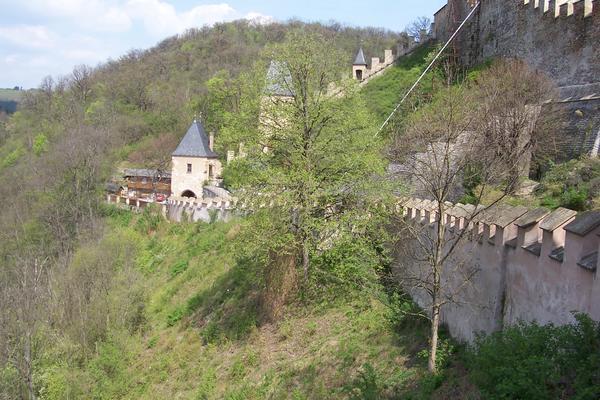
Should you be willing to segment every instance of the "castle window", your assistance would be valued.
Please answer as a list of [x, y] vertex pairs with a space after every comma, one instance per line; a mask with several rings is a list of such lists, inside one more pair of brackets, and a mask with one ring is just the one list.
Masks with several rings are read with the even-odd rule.
[[213, 179], [214, 178], [213, 165], [209, 165], [209, 179]]
[[358, 80], [362, 80], [362, 70], [356, 70], [356, 79]]
[[192, 164], [188, 163], [187, 166], [187, 172], [188, 174], [192, 173]]

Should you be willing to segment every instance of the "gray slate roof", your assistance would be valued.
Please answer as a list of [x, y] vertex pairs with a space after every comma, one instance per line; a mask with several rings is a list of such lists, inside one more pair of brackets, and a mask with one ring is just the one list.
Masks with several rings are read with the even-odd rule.
[[588, 211], [577, 216], [575, 220], [565, 226], [565, 230], [580, 236], [584, 236], [600, 226], [600, 211]]
[[217, 154], [209, 149], [209, 139], [200, 121], [194, 121], [181, 141], [176, 149], [172, 154], [172, 156], [188, 157], [194, 157], [217, 158]]
[[272, 60], [267, 73], [267, 82], [266, 93], [270, 95], [292, 97], [294, 94], [292, 90], [292, 77], [286, 65], [280, 62]]
[[366, 66], [367, 64], [366, 60], [362, 47], [361, 47], [358, 52], [354, 62], [353, 65], [364, 65]]
[[554, 211], [550, 214], [540, 223], [540, 229], [552, 232], [565, 223], [577, 215], [577, 212], [566, 208], [560, 207]]
[[537, 208], [529, 211], [514, 222], [516, 225], [522, 228], [526, 228], [534, 224], [539, 222], [550, 213], [550, 210], [543, 208]]

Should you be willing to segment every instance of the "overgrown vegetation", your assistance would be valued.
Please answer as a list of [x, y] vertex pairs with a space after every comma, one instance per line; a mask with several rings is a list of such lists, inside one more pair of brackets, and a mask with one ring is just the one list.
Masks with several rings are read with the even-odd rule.
[[541, 185], [536, 191], [536, 195], [540, 200], [540, 205], [550, 208], [564, 207], [579, 211], [600, 208], [600, 160], [597, 158], [583, 158], [578, 160], [571, 160], [562, 164], [554, 165], [546, 172], [541, 181]]
[[[36, 366], [36, 389], [44, 399], [85, 398], [105, 399], [120, 398], [167, 398], [176, 395], [186, 398], [228, 399], [301, 398], [393, 398], [410, 389], [422, 374], [424, 361], [418, 354], [426, 345], [423, 325], [404, 320], [399, 311], [405, 305], [390, 308], [373, 296], [366, 296], [360, 290], [346, 291], [344, 297], [328, 296], [311, 299], [289, 307], [284, 318], [274, 323], [266, 323], [258, 312], [257, 302], [264, 281], [256, 273], [257, 263], [239, 255], [240, 220], [228, 223], [171, 225], [162, 221], [150, 235], [138, 231], [143, 215], [130, 219], [120, 210], [110, 207], [105, 210], [111, 230], [103, 236], [99, 251], [83, 248], [74, 255], [76, 260], [87, 260], [87, 265], [100, 273], [120, 258], [120, 249], [130, 247], [123, 261], [132, 262], [133, 270], [118, 266], [105, 276], [109, 281], [95, 283], [94, 287], [107, 286], [109, 303], [101, 296], [91, 296], [95, 299], [86, 309], [88, 317], [84, 324], [73, 327], [74, 333], [97, 332], [94, 337], [87, 336], [89, 344], [75, 339], [84, 336], [76, 335], [48, 338], [44, 355]], [[143, 288], [144, 297], [134, 301], [125, 289], [133, 283], [126, 277], [135, 272], [134, 286]], [[1, 375], [14, 384], [16, 376], [9, 367]], [[79, 354], [84, 347], [90, 349], [83, 359]]]
[[479, 337], [466, 356], [471, 378], [481, 389], [482, 395], [487, 399], [582, 399], [597, 399], [600, 395], [600, 324], [583, 315], [576, 315], [576, 324], [564, 326], [540, 326], [536, 324], [520, 324], [491, 335]]

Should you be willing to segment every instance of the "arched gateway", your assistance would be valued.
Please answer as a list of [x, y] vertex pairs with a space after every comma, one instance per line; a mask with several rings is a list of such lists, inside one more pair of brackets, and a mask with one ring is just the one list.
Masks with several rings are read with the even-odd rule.
[[190, 190], [186, 190], [182, 192], [181, 197], [192, 198], [197, 198], [196, 194], [192, 191]]

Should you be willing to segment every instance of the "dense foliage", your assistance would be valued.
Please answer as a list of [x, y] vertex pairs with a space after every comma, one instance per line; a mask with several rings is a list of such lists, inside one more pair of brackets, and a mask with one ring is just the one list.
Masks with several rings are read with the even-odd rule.
[[472, 380], [481, 388], [482, 393], [486, 399], [575, 399], [597, 399], [600, 395], [600, 324], [583, 315], [576, 315], [576, 324], [563, 326], [528, 324], [522, 323], [491, 335], [479, 337], [467, 356]]
[[[168, 168], [169, 155], [193, 117], [201, 114], [208, 129], [217, 130], [225, 126], [226, 117], [236, 112], [241, 99], [233, 88], [245, 79], [239, 76], [253, 73], [264, 76], [265, 70], [253, 70], [266, 45], [284, 41], [291, 28], [317, 32], [340, 50], [341, 63], [349, 63], [360, 41], [380, 52], [395, 43], [395, 35], [381, 30], [348, 28], [338, 25], [305, 24], [298, 22], [263, 26], [239, 21], [189, 31], [180, 36], [170, 38], [145, 51], [136, 50], [96, 68], [77, 66], [69, 76], [43, 79], [38, 89], [24, 94], [19, 112], [0, 122], [0, 184], [3, 189], [3, 206], [0, 215], [0, 260], [0, 301], [5, 311], [0, 316], [0, 371], [11, 383], [5, 387], [20, 396], [33, 398], [43, 387], [42, 380], [53, 360], [68, 359], [76, 365], [87, 365], [99, 350], [119, 341], [117, 331], [135, 331], [143, 325], [144, 291], [137, 286], [140, 272], [131, 258], [137, 241], [124, 238], [104, 240], [104, 232], [112, 229], [105, 224], [101, 205], [103, 186], [118, 167], [127, 165], [151, 168]], [[139, 230], [151, 231], [156, 223], [148, 216], [139, 223]], [[183, 264], [173, 268], [174, 277], [187, 268]], [[98, 364], [98, 377], [112, 372]]]
[[537, 189], [536, 194], [540, 199], [541, 205], [551, 208], [564, 207], [580, 211], [591, 209], [595, 209], [600, 207], [600, 161], [596, 158], [583, 158], [579, 160], [571, 160], [563, 164], [552, 165], [548, 172], [542, 178], [540, 187]]

